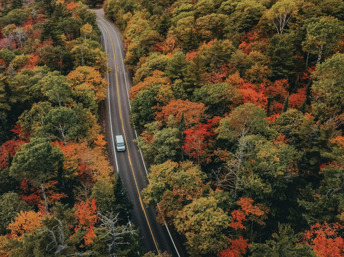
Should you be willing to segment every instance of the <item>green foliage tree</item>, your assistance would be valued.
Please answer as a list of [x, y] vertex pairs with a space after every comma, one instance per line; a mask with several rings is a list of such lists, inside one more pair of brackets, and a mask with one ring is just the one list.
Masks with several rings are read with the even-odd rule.
[[107, 57], [106, 53], [101, 50], [101, 47], [99, 43], [93, 40], [89, 39], [82, 39], [84, 40], [79, 40], [78, 44], [75, 45], [71, 51], [71, 53], [74, 59], [74, 63], [75, 67], [82, 66], [89, 66], [93, 67], [97, 70], [104, 76], [107, 71]]
[[203, 102], [208, 108], [206, 112], [212, 116], [221, 116], [230, 111], [230, 106], [234, 105], [240, 101], [240, 96], [238, 90], [233, 86], [228, 83], [216, 83], [218, 84], [206, 85], [194, 91], [194, 97], [197, 102]]
[[171, 79], [172, 82], [176, 80], [177, 79], [181, 79], [182, 81], [185, 77], [185, 75], [187, 68], [188, 64], [185, 59], [186, 55], [181, 52], [176, 52], [178, 53], [175, 53], [171, 60], [167, 64], [165, 72], [167, 76]]
[[225, 249], [228, 243], [228, 239], [225, 232], [228, 228], [230, 222], [230, 218], [223, 209], [218, 206], [218, 200], [213, 195], [208, 197], [203, 197], [196, 199], [188, 205], [179, 213], [174, 222], [177, 231], [185, 235], [186, 239], [186, 246], [191, 257], [192, 256], [204, 256], [215, 255], [221, 250]]
[[34, 135], [35, 131], [41, 126], [42, 126], [44, 117], [45, 117], [52, 108], [52, 107], [51, 103], [47, 102], [41, 102], [33, 104], [32, 108], [29, 110], [24, 111], [19, 117], [18, 122], [20, 124], [21, 128], [21, 132], [24, 134]]
[[154, 205], [159, 204], [161, 210], [159, 213], [164, 217], [171, 218], [175, 218], [184, 206], [191, 203], [194, 199], [199, 198], [202, 194], [202, 190], [201, 186], [205, 178], [205, 174], [201, 171], [199, 167], [194, 165], [190, 162], [175, 163], [175, 162], [168, 161], [158, 165], [151, 166], [148, 178], [150, 180], [150, 184], [142, 192], [144, 200], [147, 204]]
[[197, 32], [200, 39], [202, 40], [209, 41], [213, 39], [214, 38], [222, 39], [225, 33], [224, 29], [227, 25], [228, 21], [228, 16], [221, 14], [220, 14], [213, 13], [208, 15], [198, 18], [195, 22], [195, 28]]
[[338, 53], [317, 67], [317, 68], [313, 75], [314, 82], [313, 83], [312, 90], [316, 95], [316, 99], [312, 102], [313, 112], [316, 117], [323, 121], [335, 115], [341, 115], [344, 111], [344, 106], [342, 103], [341, 99], [344, 92], [343, 82], [344, 80], [343, 72], [344, 68], [344, 55]]
[[144, 127], [144, 125], [154, 121], [155, 116], [154, 113], [155, 113], [153, 108], [157, 103], [156, 96], [159, 89], [159, 86], [153, 86], [147, 90], [143, 90], [138, 93], [135, 98], [131, 102], [131, 110], [130, 119], [132, 123], [135, 127], [141, 131], [143, 131]]
[[319, 17], [321, 18], [316, 18], [312, 20], [307, 24], [306, 29], [307, 32], [305, 40], [302, 44], [304, 50], [308, 52], [313, 54], [317, 54], [317, 59], [316, 64], [320, 64], [323, 57], [323, 55], [327, 55], [331, 54], [340, 42], [340, 38], [344, 31], [344, 27], [341, 22], [337, 19], [332, 17]]
[[291, 256], [300, 257], [304, 256], [311, 257], [315, 257], [316, 255], [310, 246], [305, 244], [299, 243], [301, 237], [295, 234], [290, 225], [278, 225], [278, 233], [272, 233], [272, 239], [268, 240], [264, 243], [253, 244], [249, 247], [251, 254], [248, 256], [257, 257], [263, 256], [280, 257], [286, 257]]
[[123, 224], [121, 225], [127, 224], [129, 218], [130, 220], [131, 216], [131, 211], [133, 207], [132, 203], [128, 196], [128, 193], [119, 175], [117, 175], [114, 187], [114, 191], [115, 199], [114, 203], [116, 207], [116, 211], [118, 215], [119, 224]]
[[17, 215], [20, 211], [26, 211], [30, 209], [28, 205], [23, 201], [22, 201], [16, 193], [10, 192], [4, 194], [0, 196], [0, 234], [4, 235], [8, 233], [7, 227]]
[[241, 1], [236, 4], [235, 11], [231, 14], [229, 22], [227, 28], [226, 26], [227, 37], [233, 36], [237, 40], [239, 39], [237, 34], [245, 31], [250, 31], [253, 27], [253, 26], [257, 24], [263, 14], [266, 10], [266, 8], [261, 2], [252, 0], [244, 0], [246, 1]]
[[297, 14], [298, 8], [297, 4], [295, 1], [285, 0], [280, 0], [282, 1], [277, 1], [267, 12], [266, 10], [266, 15], [267, 19], [271, 21], [278, 34], [282, 35], [289, 21], [293, 16]]
[[[145, 135], [138, 138], [138, 144], [142, 151], [146, 160], [150, 163], [155, 163], [157, 164], [162, 163], [168, 160], [172, 160], [173, 161], [177, 160], [181, 153], [181, 131], [177, 128], [165, 128], [161, 129], [156, 128], [152, 131], [145, 131]], [[155, 126], [154, 122], [151, 126]], [[151, 136], [152, 140], [148, 140]]]
[[65, 76], [59, 75], [58, 72], [51, 72], [53, 73], [49, 73], [41, 80], [39, 85], [42, 87], [43, 94], [48, 97], [49, 101], [60, 106], [62, 106], [71, 102], [72, 98], [71, 99], [72, 92], [71, 87], [68, 82]]
[[63, 160], [63, 155], [59, 147], [53, 147], [51, 143], [47, 139], [43, 138], [33, 138], [30, 143], [24, 145], [21, 149], [14, 157], [12, 164], [10, 168], [10, 175], [17, 179], [21, 179], [25, 177], [36, 184], [38, 186], [40, 186], [44, 201], [46, 210], [48, 210], [48, 201], [45, 192], [44, 184], [49, 178], [54, 177], [56, 170], [57, 172], [58, 167]]
[[72, 109], [65, 107], [57, 107], [50, 110], [44, 118], [42, 123], [42, 127], [39, 128], [37, 132], [39, 135], [41, 134], [46, 136], [53, 140], [57, 139], [66, 144], [67, 140], [70, 140], [77, 137], [79, 135], [80, 127], [79, 120], [76, 113]]
[[177, 45], [178, 45], [183, 48], [184, 51], [189, 51], [197, 48], [199, 41], [199, 40], [196, 36], [195, 32], [196, 32], [194, 27], [195, 19], [193, 15], [191, 14], [187, 14], [189, 15], [178, 20], [177, 25], [171, 27], [168, 33], [170, 35], [174, 35], [177, 40]]
[[271, 62], [270, 64], [270, 68], [272, 72], [272, 79], [278, 79], [289, 78], [295, 74], [295, 48], [292, 42], [291, 36], [285, 34], [283, 35], [276, 35], [271, 38], [269, 42], [269, 45], [267, 49], [267, 54], [270, 58]]
[[102, 178], [98, 180], [97, 180], [93, 187], [92, 186], [92, 191], [91, 198], [96, 200], [97, 205], [98, 209], [101, 213], [113, 212], [114, 213], [115, 208], [114, 204], [115, 198], [114, 191], [114, 187], [113, 183], [110, 183], [113, 181], [108, 181]]

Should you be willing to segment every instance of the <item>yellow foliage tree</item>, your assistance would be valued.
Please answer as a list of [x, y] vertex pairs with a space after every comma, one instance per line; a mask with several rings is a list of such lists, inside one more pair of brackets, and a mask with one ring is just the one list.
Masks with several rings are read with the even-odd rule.
[[106, 97], [108, 83], [96, 69], [92, 67], [86, 66], [79, 66], [77, 69], [69, 73], [67, 77], [73, 89], [77, 86], [83, 84], [85, 84], [93, 90], [94, 92], [98, 102], [99, 102], [105, 99]]
[[17, 216], [13, 222], [9, 224], [8, 228], [11, 232], [11, 235], [12, 239], [21, 240], [22, 240], [23, 237], [25, 233], [29, 233], [34, 232], [37, 228], [38, 227], [42, 227], [42, 219], [44, 218], [42, 214], [32, 211], [21, 211]]
[[86, 36], [91, 34], [93, 30], [92, 24], [91, 26], [89, 23], [86, 23], [86, 24], [82, 26], [80, 30], [81, 30], [81, 32], [84, 36], [86, 39]]

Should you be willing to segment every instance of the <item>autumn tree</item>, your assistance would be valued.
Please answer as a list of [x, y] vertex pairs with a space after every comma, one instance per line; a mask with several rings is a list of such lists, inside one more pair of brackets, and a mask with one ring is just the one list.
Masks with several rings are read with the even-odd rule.
[[22, 201], [16, 193], [10, 192], [4, 194], [0, 196], [0, 233], [3, 234], [7, 234], [8, 230], [7, 229], [8, 226], [15, 217], [22, 211], [27, 211], [30, 209], [28, 205], [23, 201]]
[[153, 86], [168, 86], [170, 83], [170, 81], [165, 75], [162, 71], [156, 70], [155, 70], [151, 76], [147, 76], [143, 81], [138, 83], [129, 90], [130, 98], [130, 100], [133, 100], [138, 93], [143, 90], [146, 90]]
[[206, 108], [203, 103], [195, 103], [188, 100], [182, 101], [184, 100], [172, 100], [168, 105], [164, 106], [160, 112], [156, 114], [156, 120], [161, 121], [167, 123], [171, 115], [176, 122], [180, 122], [183, 115], [185, 120], [185, 125], [187, 128], [192, 127], [198, 124], [205, 118], [205, 114]]
[[287, 26], [289, 21], [293, 16], [297, 14], [298, 10], [297, 4], [293, 1], [285, 0], [281, 1], [277, 1], [266, 13], [266, 15], [267, 19], [271, 21], [278, 34], [282, 35], [286, 26]]
[[75, 215], [78, 221], [79, 225], [77, 229], [81, 229], [87, 232], [84, 236], [83, 238], [86, 245], [90, 244], [94, 241], [93, 240], [96, 235], [94, 231], [94, 228], [96, 223], [98, 219], [98, 215], [96, 211], [97, 210], [95, 198], [91, 201], [87, 199], [86, 202], [81, 202], [76, 204], [75, 206], [76, 212], [75, 210]]
[[165, 128], [159, 129], [155, 122], [151, 124], [147, 125], [146, 129], [137, 140], [138, 144], [140, 148], [143, 152], [145, 158], [149, 163], [153, 163], [157, 164], [162, 163], [168, 160], [176, 161], [181, 155], [182, 133], [178, 128]]
[[312, 247], [317, 256], [331, 256], [338, 257], [343, 255], [344, 251], [344, 241], [341, 236], [341, 232], [343, 229], [342, 225], [336, 223], [328, 224], [326, 221], [322, 224], [318, 223], [314, 225], [308, 230], [304, 234], [304, 242]]
[[17, 179], [22, 179], [23, 176], [35, 183], [38, 186], [40, 186], [42, 194], [44, 201], [45, 210], [48, 211], [48, 200], [46, 196], [44, 184], [48, 179], [54, 176], [54, 172], [57, 171], [58, 167], [62, 163], [63, 159], [62, 153], [58, 147], [53, 147], [50, 142], [46, 139], [42, 138], [33, 138], [29, 143], [24, 145], [19, 152], [16, 153], [13, 160], [12, 165], [10, 168], [10, 175]]
[[74, 90], [78, 88], [76, 87], [84, 84], [86, 85], [94, 92], [98, 102], [104, 100], [106, 96], [108, 83], [95, 68], [86, 66], [79, 66], [77, 69], [69, 73], [67, 77], [71, 85]]
[[8, 228], [11, 232], [11, 234], [12, 238], [18, 240], [22, 240], [24, 235], [30, 233], [34, 232], [37, 228], [42, 226], [42, 222], [43, 216], [41, 213], [37, 213], [33, 211], [20, 211], [20, 212], [13, 221], [9, 224]]
[[85, 39], [81, 41], [80, 41], [75, 45], [71, 51], [71, 53], [74, 59], [74, 63], [76, 67], [83, 66], [89, 66], [93, 67], [103, 75], [107, 72], [107, 58], [106, 53], [102, 51], [99, 43], [93, 40], [89, 39]]
[[268, 255], [270, 256], [277, 257], [297, 256], [301, 257], [303, 256], [314, 257], [316, 256], [311, 247], [301, 243], [301, 235], [295, 234], [290, 225], [283, 224], [279, 224], [278, 228], [278, 232], [272, 234], [272, 239], [268, 240], [264, 243], [256, 243], [252, 244], [249, 248], [251, 254], [249, 256], [255, 257]]
[[[175, 219], [174, 224], [178, 232], [186, 236], [186, 246], [190, 255], [193, 256], [208, 256], [217, 254], [221, 249], [225, 249], [228, 243], [228, 238], [224, 232], [225, 232], [228, 227], [230, 222], [230, 218], [223, 209], [218, 206], [219, 200], [214, 196], [210, 196], [206, 197], [202, 197], [194, 200], [181, 211]], [[202, 227], [198, 225], [202, 223]]]
[[185, 206], [190, 203], [195, 199], [200, 197], [202, 194], [202, 184], [205, 177], [199, 167], [194, 165], [190, 162], [175, 163], [177, 162], [166, 161], [165, 163], [151, 166], [148, 178], [150, 180], [150, 184], [142, 192], [144, 200], [147, 204], [159, 204], [160, 209], [159, 212], [160, 218], [169, 218], [174, 219], [183, 208]]
[[196, 159], [198, 164], [203, 163], [209, 163], [210, 161], [211, 154], [209, 153], [212, 146], [212, 138], [214, 135], [212, 129], [212, 125], [210, 121], [206, 124], [200, 124], [194, 129], [191, 128], [184, 131], [185, 136], [184, 141], [182, 148], [189, 157]]

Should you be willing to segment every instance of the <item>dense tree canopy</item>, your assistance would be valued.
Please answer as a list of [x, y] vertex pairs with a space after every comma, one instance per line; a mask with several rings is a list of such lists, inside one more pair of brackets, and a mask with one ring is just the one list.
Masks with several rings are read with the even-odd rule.
[[[132, 206], [119, 177], [116, 176], [107, 156], [106, 145], [98, 123], [99, 114], [98, 109], [104, 102], [108, 84], [104, 77], [107, 72], [107, 57], [100, 44], [100, 32], [96, 24], [96, 15], [87, 8], [82, 2], [45, 0], [27, 1], [16, 0], [12, 1], [1, 0], [0, 8], [0, 99], [0, 255], [21, 257], [34, 256], [78, 256], [82, 255], [111, 256], [141, 256], [146, 252], [142, 247], [138, 231], [128, 223]], [[103, 1], [82, 1], [95, 6]]]
[[[137, 142], [151, 168], [149, 176], [151, 184], [142, 192], [147, 203], [160, 205], [162, 215], [177, 231], [183, 239], [190, 256], [329, 256], [330, 251], [340, 256], [342, 235], [337, 234], [333, 247], [328, 251], [321, 249], [328, 241], [319, 239], [328, 233], [337, 233], [343, 224], [342, 201], [343, 141], [344, 119], [342, 97], [344, 4], [343, 0], [319, 1], [312, 0], [298, 1], [283, 0], [273, 1], [241, 0], [235, 1], [206, 0], [190, 1], [142, 1], [106, 0], [104, 6], [107, 16], [115, 22], [122, 31], [125, 43], [127, 67], [132, 70], [134, 86], [131, 90], [131, 120], [140, 133]], [[191, 161], [197, 168], [196, 184], [191, 182], [183, 187], [178, 177], [188, 181], [191, 175], [183, 166]], [[256, 206], [263, 213], [247, 214], [238, 203], [239, 199], [248, 199], [245, 206]], [[213, 196], [214, 192], [225, 195], [227, 200]], [[183, 193], [190, 193], [187, 202]], [[302, 239], [306, 230], [307, 239]], [[254, 221], [249, 226], [247, 220]]]

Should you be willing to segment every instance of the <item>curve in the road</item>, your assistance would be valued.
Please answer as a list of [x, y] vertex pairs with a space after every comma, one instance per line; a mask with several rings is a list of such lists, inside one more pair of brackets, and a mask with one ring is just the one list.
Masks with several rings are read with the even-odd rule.
[[[113, 78], [116, 90], [118, 113], [122, 132], [127, 146], [127, 158], [134, 183], [135, 189], [129, 187], [126, 188], [131, 191], [135, 190], [142, 213], [134, 212], [133, 216], [143, 215], [147, 226], [141, 226], [141, 233], [147, 235], [148, 231], [142, 231], [148, 228], [151, 239], [151, 243], [145, 237], [145, 245], [150, 244], [147, 248], [151, 250], [153, 243], [155, 248], [159, 253], [159, 245], [158, 241], [160, 241], [160, 245], [164, 245], [163, 250], [166, 250], [174, 256], [180, 257], [179, 253], [166, 223], [164, 227], [167, 230], [161, 230], [160, 226], [156, 221], [154, 210], [148, 209], [145, 208], [140, 192], [140, 188], [146, 181], [140, 181], [140, 187], [133, 165], [130, 148], [132, 148], [135, 154], [139, 153], [142, 161], [139, 163], [137, 155], [134, 159], [136, 166], [143, 168], [146, 176], [147, 172], [141, 151], [137, 147], [130, 144], [132, 140], [127, 136], [125, 123], [129, 123], [129, 117], [126, 117], [126, 122], [124, 122], [123, 113], [125, 115], [129, 115], [129, 111], [123, 112], [121, 103], [120, 90], [124, 90], [120, 88], [119, 73], [117, 63], [116, 54], [114, 41], [112, 35], [116, 37], [117, 44], [120, 48], [120, 41], [115, 30], [109, 22], [104, 19], [103, 11], [97, 11], [98, 21], [98, 25], [103, 35], [105, 49], [109, 56], [113, 57], [113, 62], [114, 72], [110, 75], [115, 78]], [[114, 121], [112, 116], [110, 87], [111, 85], [111, 78], [107, 74], [107, 78], [110, 83], [108, 94], [108, 103], [110, 123], [110, 137], [117, 173], [121, 168], [119, 159], [123, 159], [123, 155], [118, 158], [116, 153], [114, 139], [114, 132], [113, 125]], [[126, 72], [124, 67], [122, 51], [119, 50], [121, 70], [121, 79], [124, 79], [126, 98], [129, 109], [130, 108], [129, 97], [128, 93], [129, 89]], [[111, 50], [109, 50], [105, 41], [106, 39], [106, 34], [109, 40]], [[136, 130], [134, 134], [129, 131], [129, 134], [133, 134], [133, 137], [137, 137]], [[146, 179], [140, 173], [140, 179]], [[133, 182], [123, 181], [127, 185]], [[142, 225], [142, 217], [138, 217], [138, 220], [141, 220]], [[132, 129], [126, 124], [128, 130]], [[131, 198], [133, 198], [133, 192], [131, 192]], [[137, 202], [137, 198], [133, 200]], [[109, 59], [109, 67], [110, 65], [110, 58]]]

